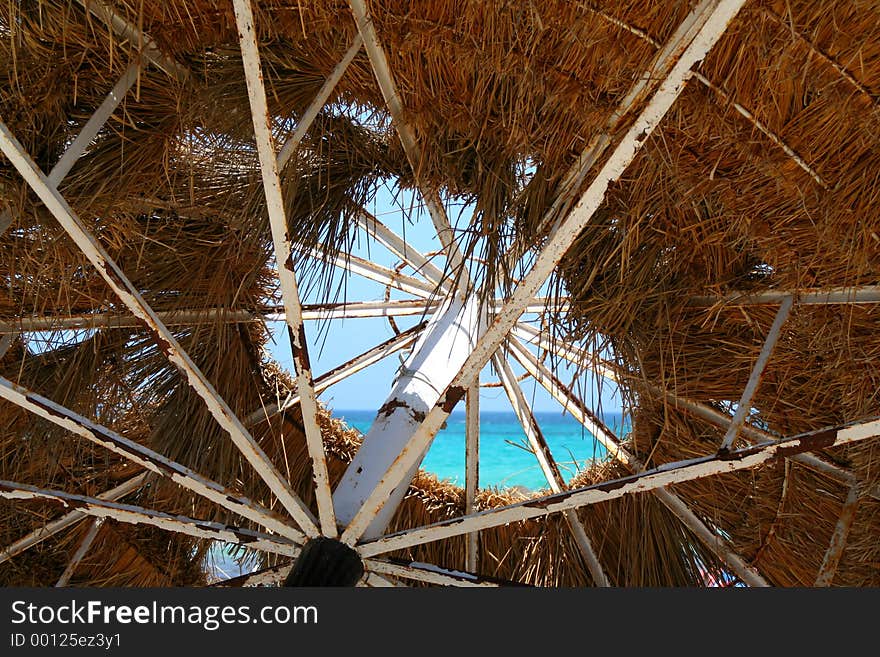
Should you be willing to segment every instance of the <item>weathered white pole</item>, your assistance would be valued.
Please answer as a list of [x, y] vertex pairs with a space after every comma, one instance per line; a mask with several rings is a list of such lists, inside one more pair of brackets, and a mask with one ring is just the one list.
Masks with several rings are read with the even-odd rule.
[[281, 475], [226, 403], [141, 296], [136, 288], [73, 211], [57, 190], [49, 182], [4, 123], [0, 120], [0, 149], [20, 173], [122, 302], [138, 317], [171, 363], [175, 365], [194, 390], [205, 402], [207, 407], [219, 425], [228, 432], [233, 442], [306, 534], [310, 536], [318, 533], [312, 514]]
[[[568, 488], [543, 434], [507, 360], [499, 354], [493, 358], [500, 379], [513, 409], [519, 420], [529, 443], [548, 484], [553, 492], [560, 492]], [[586, 565], [597, 587], [606, 587], [611, 586], [589, 538], [575, 510], [571, 509], [562, 512]]]
[[377, 240], [391, 252], [431, 283], [438, 285], [445, 291], [449, 289], [449, 284], [442, 271], [427, 258], [401, 238], [373, 215], [362, 209], [356, 216], [357, 223], [367, 234]]
[[348, 319], [386, 317], [409, 316], [428, 314], [439, 305], [439, 301], [433, 301], [420, 298], [418, 299], [400, 299], [344, 302], [323, 304], [304, 304], [303, 318], [308, 321], [313, 320]]
[[846, 545], [848, 536], [858, 508], [860, 497], [860, 490], [857, 483], [850, 488], [829, 545], [826, 551], [814, 585], [818, 587], [826, 587], [832, 584], [840, 560]]
[[393, 588], [402, 587], [402, 585], [397, 583], [386, 577], [381, 576], [374, 572], [367, 572], [364, 577], [363, 581], [366, 586], [377, 588]]
[[546, 389], [554, 399], [598, 440], [602, 443], [611, 457], [625, 465], [634, 472], [643, 468], [642, 462], [624, 448], [615, 434], [577, 397], [530, 351], [513, 337], [508, 342], [511, 354], [530, 376]]
[[[728, 10], [728, 7], [718, 7], [718, 0], [702, 0], [684, 20], [670, 39], [656, 54], [653, 65], [644, 72], [620, 102], [618, 108], [610, 114], [603, 130], [596, 134], [563, 178], [558, 195], [550, 209], [543, 218], [536, 232], [541, 235], [564, 216], [573, 202], [588, 173], [600, 159], [613, 140], [613, 136], [619, 132], [633, 112], [643, 103], [648, 93], [655, 88], [656, 81], [666, 78], [672, 74], [674, 66], [678, 63], [682, 45], [690, 42], [700, 30], [704, 28], [709, 20]], [[514, 245], [513, 256], [518, 257], [521, 252], [529, 249], [530, 245]], [[735, 7], [732, 13], [736, 14], [743, 3]], [[690, 76], [689, 72], [685, 77], [685, 82]]]
[[270, 535], [234, 526], [162, 512], [137, 506], [108, 501], [93, 497], [39, 488], [22, 483], [0, 480], [0, 499], [44, 500], [58, 503], [98, 518], [109, 518], [131, 524], [145, 524], [169, 531], [181, 533], [199, 538], [205, 538], [238, 544], [258, 550], [291, 556], [297, 552], [297, 547], [282, 537]]
[[292, 567], [292, 563], [286, 562], [284, 563], [269, 567], [258, 571], [228, 579], [215, 582], [208, 586], [220, 588], [233, 587], [237, 588], [242, 587], [261, 587], [280, 586], [287, 577]]
[[237, 495], [215, 482], [166, 457], [84, 417], [44, 397], [15, 384], [0, 376], [0, 397], [17, 405], [65, 429], [113, 452], [119, 454], [197, 494], [292, 540], [301, 543], [304, 539], [303, 534], [286, 523], [273, 512], [246, 498]]
[[[0, 551], [0, 564], [23, 552], [33, 546], [75, 524], [88, 516], [80, 511], [71, 511], [22, 537]], [[148, 477], [148, 473], [142, 473], [97, 496], [97, 499], [113, 501], [118, 500], [141, 487]]]
[[[464, 302], [450, 298], [433, 317], [402, 368], [392, 390], [334, 493], [334, 502], [340, 523], [350, 522], [400, 451], [404, 448], [410, 437], [472, 349], [480, 328], [479, 300], [474, 296]], [[383, 532], [404, 495], [427, 447], [426, 443], [422, 451], [399, 480], [394, 488], [387, 491], [385, 509], [373, 518], [367, 533], [376, 537]], [[353, 543], [353, 537], [342, 535], [343, 542]]]
[[66, 586], [76, 569], [96, 538], [105, 521], [103, 518], [96, 518], [91, 524], [88, 530], [68, 564], [56, 583], [54, 587], [62, 587]]
[[137, 57], [120, 78], [108, 95], [82, 128], [75, 139], [66, 149], [63, 155], [49, 173], [48, 178], [50, 184], [56, 187], [67, 175], [121, 102], [138, 78], [143, 67], [141, 58]]
[[866, 422], [824, 429], [732, 451], [726, 454], [717, 454], [671, 463], [633, 475], [481, 512], [466, 518], [454, 518], [423, 527], [395, 533], [358, 545], [357, 550], [366, 558], [396, 550], [465, 534], [478, 529], [485, 529], [544, 516], [572, 508], [578, 508], [615, 499], [628, 494], [645, 492], [710, 476], [754, 468], [765, 463], [781, 460], [794, 453], [849, 444], [880, 435], [880, 419]]
[[[479, 453], [480, 431], [480, 387], [478, 378], [468, 389], [466, 400], [466, 419], [465, 480], [465, 515], [469, 515], [475, 512], [476, 506], [476, 498], [479, 487]], [[479, 533], [474, 532], [467, 535], [465, 567], [468, 571], [476, 572], [479, 564]]]
[[233, 0], [253, 124], [274, 247], [276, 265], [286, 317], [306, 442], [312, 462], [312, 471], [322, 536], [337, 537], [336, 520], [322, 435], [317, 419], [318, 411], [303, 319], [302, 305], [293, 265], [293, 249], [281, 189], [277, 156], [271, 129], [272, 118], [269, 113], [253, 16], [250, 0]]
[[618, 382], [617, 366], [611, 362], [600, 358], [595, 354], [546, 333], [529, 324], [519, 321], [512, 330], [512, 334], [531, 344], [548, 351], [554, 355], [582, 368], [587, 368], [591, 370], [612, 382]]
[[362, 208], [355, 216], [359, 226], [370, 236], [424, 277], [429, 282], [439, 286], [444, 290], [448, 289], [448, 281], [438, 267], [415, 248], [371, 214]]
[[[778, 146], [822, 187], [828, 189], [829, 185], [792, 149], [747, 109], [733, 100], [727, 92], [713, 83], [707, 78], [695, 70], [692, 77], [717, 94], [727, 102], [739, 113], [750, 122], [761, 132]], [[590, 7], [588, 9], [613, 24], [635, 35], [659, 49], [662, 45], [643, 30], [626, 23], [598, 9]], [[851, 78], [848, 74], [844, 72], [844, 77]]]
[[[622, 175], [646, 140], [680, 94], [689, 75], [690, 68], [704, 57], [742, 6], [745, 0], [722, 0], [716, 3], [704, 3], [698, 11], [699, 30], [680, 29], [669, 47], [669, 56], [674, 63], [668, 75], [661, 79], [652, 97], [608, 158], [571, 213], [553, 226], [546, 243], [538, 254], [532, 267], [480, 339], [455, 376], [410, 439], [364, 502], [361, 509], [343, 533], [351, 541], [356, 541], [389, 499], [389, 494], [418, 463], [432, 439], [477, 374], [500, 346], [524, 309], [530, 302], [562, 257], [602, 203], [610, 184]], [[369, 48], [369, 40], [365, 34], [365, 47]], [[693, 15], [685, 23], [691, 23]]]
[[[394, 353], [411, 346], [417, 339], [428, 323], [424, 322], [411, 328], [321, 375], [315, 379], [315, 386], [316, 394], [320, 392]], [[244, 419], [245, 426], [251, 426], [285, 411], [299, 403], [299, 396], [295, 393], [291, 393], [281, 404], [271, 403], [252, 412]]]
[[500, 381], [515, 414], [529, 443], [548, 484], [553, 492], [559, 492], [566, 488], [564, 479], [522, 391], [517, 383], [516, 377], [506, 359], [500, 354], [493, 357], [493, 361]]
[[735, 413], [728, 427], [719, 450], [727, 450], [731, 448], [738, 435], [740, 430], [751, 410], [751, 402], [760, 382], [762, 374], [769, 360], [771, 354], [781, 334], [782, 327], [790, 314], [794, 301], [793, 297], [787, 297], [782, 303], [779, 308], [757, 359], [753, 367]]
[[726, 91], [698, 72], [694, 71], [691, 76], [696, 79], [719, 96], [776, 145], [818, 184], [824, 189], [829, 191], [830, 185], [787, 144], [765, 124], [758, 119], [747, 109], [732, 98]]

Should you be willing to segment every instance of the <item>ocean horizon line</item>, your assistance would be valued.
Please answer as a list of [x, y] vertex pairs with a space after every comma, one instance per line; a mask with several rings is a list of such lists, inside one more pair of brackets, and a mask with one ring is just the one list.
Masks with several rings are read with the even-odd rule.
[[[548, 484], [516, 413], [511, 410], [481, 410], [479, 474], [480, 487], [520, 488], [535, 491], [546, 488]], [[533, 412], [544, 439], [550, 449], [566, 482], [597, 461], [607, 459], [607, 451], [600, 441], [569, 413], [559, 410]], [[434, 439], [422, 463], [422, 469], [456, 485], [464, 485], [466, 428], [465, 411], [452, 412]], [[366, 434], [374, 423], [377, 412], [373, 409], [333, 409], [333, 415], [362, 434]], [[630, 430], [630, 420], [621, 410], [603, 411], [600, 418], [616, 435], [622, 436]]]

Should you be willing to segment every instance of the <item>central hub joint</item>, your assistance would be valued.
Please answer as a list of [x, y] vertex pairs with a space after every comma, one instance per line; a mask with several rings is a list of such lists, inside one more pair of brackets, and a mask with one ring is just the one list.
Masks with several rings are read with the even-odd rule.
[[364, 573], [363, 563], [358, 553], [351, 547], [337, 540], [324, 537], [318, 537], [310, 540], [304, 545], [283, 586], [290, 587], [353, 587], [359, 582]]

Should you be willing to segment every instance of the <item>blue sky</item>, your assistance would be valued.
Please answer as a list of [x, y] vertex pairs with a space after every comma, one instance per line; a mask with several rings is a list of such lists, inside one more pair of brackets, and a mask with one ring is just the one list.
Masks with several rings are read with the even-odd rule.
[[[308, 322], [306, 328], [313, 370], [315, 377], [395, 335], [386, 318], [362, 318], [321, 322]], [[379, 362], [326, 390], [319, 398], [335, 410], [369, 409], [376, 410], [384, 403], [400, 361], [397, 354]], [[390, 194], [386, 189], [370, 209], [379, 219], [422, 253], [439, 250], [439, 243], [429, 216], [424, 211], [407, 220], [403, 211], [395, 207]], [[339, 270], [337, 281], [345, 280], [347, 299], [364, 301], [382, 299], [386, 288], [380, 284]], [[393, 268], [399, 261], [382, 246], [370, 240], [361, 232], [354, 254]], [[561, 406], [530, 378], [521, 385], [535, 411], [563, 412]], [[276, 339], [270, 350], [274, 358], [288, 369], [293, 368], [289, 346], [282, 322], [270, 323]], [[483, 388], [481, 392], [481, 408], [488, 411], [511, 410], [503, 388]], [[620, 407], [619, 401], [607, 385], [602, 394], [603, 409], [608, 411]], [[418, 317], [395, 318], [401, 330], [417, 324]], [[480, 376], [482, 381], [497, 381], [495, 377], [487, 367]], [[304, 303], [319, 302], [317, 295], [304, 292]], [[569, 382], [573, 374], [559, 371], [560, 378]], [[596, 402], [594, 390], [585, 400], [592, 405]], [[392, 298], [412, 298], [393, 290]], [[523, 371], [515, 365], [514, 370], [518, 375]], [[450, 216], [453, 221], [458, 214], [454, 211]]]

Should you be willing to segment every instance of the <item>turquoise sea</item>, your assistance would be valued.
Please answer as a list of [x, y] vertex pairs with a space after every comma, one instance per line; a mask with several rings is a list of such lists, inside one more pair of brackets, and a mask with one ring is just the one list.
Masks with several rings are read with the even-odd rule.
[[[481, 412], [479, 487], [522, 487], [532, 490], [544, 488], [548, 485], [533, 453], [527, 451], [528, 443], [521, 426], [514, 413], [507, 411]], [[553, 455], [567, 481], [590, 464], [591, 459], [603, 459], [607, 452], [582, 425], [569, 415], [558, 412], [536, 412], [535, 416]], [[457, 411], [450, 416], [444, 429], [439, 432], [422, 464], [422, 468], [463, 487], [465, 479], [465, 416], [463, 411]], [[375, 418], [375, 410], [334, 410], [333, 415], [365, 434]], [[620, 413], [608, 413], [602, 419], [620, 437], [629, 430], [624, 424]]]

